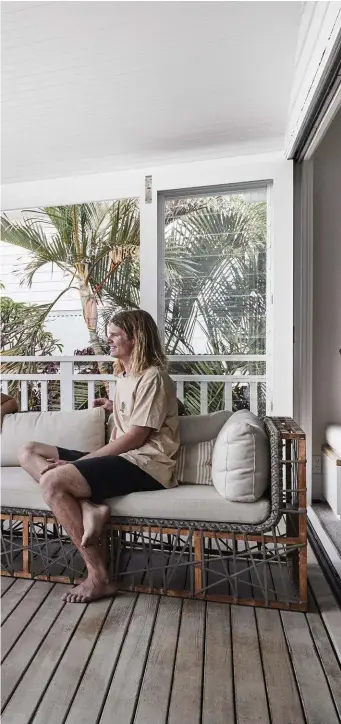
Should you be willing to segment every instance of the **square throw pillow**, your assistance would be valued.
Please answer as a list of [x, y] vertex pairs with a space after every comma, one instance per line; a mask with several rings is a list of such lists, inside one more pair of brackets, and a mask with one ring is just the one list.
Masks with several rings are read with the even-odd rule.
[[218, 493], [227, 500], [238, 502], [255, 502], [264, 494], [269, 484], [270, 454], [268, 438], [263, 424], [259, 418], [247, 410], [242, 410], [233, 414], [223, 426], [215, 442], [212, 459], [212, 475], [213, 483]]
[[212, 456], [215, 439], [226, 421], [233, 413], [226, 410], [222, 410], [214, 413], [208, 413], [204, 415], [188, 416], [183, 416], [179, 417], [180, 448], [177, 455], [177, 462], [175, 471], [175, 475], [179, 483], [207, 485], [212, 485]]
[[192, 444], [180, 446], [177, 456], [175, 475], [179, 483], [206, 485], [213, 485], [212, 478], [212, 456], [215, 439], [209, 441], [201, 442], [196, 444]]

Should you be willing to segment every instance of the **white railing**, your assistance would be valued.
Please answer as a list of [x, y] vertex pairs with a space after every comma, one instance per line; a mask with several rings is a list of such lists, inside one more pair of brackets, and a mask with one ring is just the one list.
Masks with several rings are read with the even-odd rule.
[[[106, 383], [107, 390], [109, 397], [113, 398], [115, 391], [115, 378], [110, 374], [82, 374], [74, 366], [81, 363], [112, 362], [112, 358], [105, 356], [93, 356], [39, 356], [0, 356], [1, 364], [12, 363], [59, 364], [59, 371], [50, 373], [19, 373], [11, 372], [2, 374], [1, 390], [7, 394], [9, 382], [17, 381], [19, 388], [20, 396], [19, 400], [21, 411], [27, 411], [29, 407], [29, 382], [39, 385], [41, 411], [47, 411], [49, 402], [49, 383], [60, 382], [60, 409], [67, 411], [75, 409], [75, 382], [82, 382], [87, 384], [87, 403], [90, 408], [96, 395], [96, 383]], [[177, 386], [177, 397], [184, 402], [186, 398], [186, 384], [195, 383], [199, 385], [200, 393], [200, 411], [203, 415], [208, 411], [209, 385], [216, 382], [223, 384], [225, 409], [233, 410], [233, 388], [237, 385], [241, 385], [246, 389], [251, 411], [257, 414], [259, 406], [259, 384], [266, 382], [266, 375], [250, 375], [236, 374], [230, 375], [218, 374], [171, 374]], [[265, 362], [265, 356], [261, 355], [228, 356], [224, 355], [178, 355], [168, 357], [170, 362], [242, 362]]]

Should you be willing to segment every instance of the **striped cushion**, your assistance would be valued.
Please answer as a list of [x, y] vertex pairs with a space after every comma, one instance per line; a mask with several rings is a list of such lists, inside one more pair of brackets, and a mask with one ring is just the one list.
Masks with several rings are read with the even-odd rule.
[[212, 456], [215, 439], [214, 440], [181, 446], [178, 453], [175, 474], [179, 483], [206, 485], [212, 485]]

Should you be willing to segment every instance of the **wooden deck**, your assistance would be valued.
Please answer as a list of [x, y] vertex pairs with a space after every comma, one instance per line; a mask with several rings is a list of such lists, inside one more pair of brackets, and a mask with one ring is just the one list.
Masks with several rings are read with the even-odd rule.
[[341, 612], [311, 551], [309, 551], [309, 589], [310, 605], [308, 614], [245, 607], [132, 593], [119, 593], [116, 598], [85, 605], [64, 604], [61, 599], [65, 585], [2, 577], [2, 724], [182, 724], [305, 724], [333, 724], [341, 721]]

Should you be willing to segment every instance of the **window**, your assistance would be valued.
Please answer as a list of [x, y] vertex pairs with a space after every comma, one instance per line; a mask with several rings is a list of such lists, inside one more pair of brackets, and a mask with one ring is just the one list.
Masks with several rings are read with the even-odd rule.
[[[267, 233], [267, 218], [266, 187], [257, 189], [164, 198], [164, 226], [165, 291], [164, 314], [165, 345], [168, 354], [172, 356], [172, 370], [174, 374], [199, 374], [205, 376], [214, 374], [222, 377], [222, 381], [208, 383], [208, 407], [210, 411], [224, 407], [228, 400], [224, 378], [233, 376], [237, 381], [232, 386], [232, 404], [234, 408], [252, 406], [255, 412], [265, 413], [265, 388], [264, 384], [266, 349], [267, 287], [266, 281]], [[203, 411], [202, 399], [194, 399], [198, 383], [186, 380], [188, 384], [184, 394], [185, 402], [190, 412]], [[219, 360], [201, 359], [206, 355], [220, 356]], [[252, 396], [251, 380], [257, 387], [257, 394]]]

